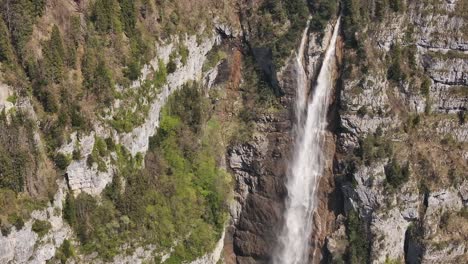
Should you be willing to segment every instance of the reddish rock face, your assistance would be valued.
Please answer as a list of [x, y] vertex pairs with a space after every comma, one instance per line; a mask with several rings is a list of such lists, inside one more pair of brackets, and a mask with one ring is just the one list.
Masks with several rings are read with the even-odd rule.
[[[286, 193], [284, 183], [288, 159], [291, 148], [291, 114], [290, 110], [292, 99], [294, 95], [293, 86], [285, 86], [283, 90], [286, 94], [281, 99], [284, 109], [276, 114], [256, 116], [258, 132], [252, 141], [241, 145], [233, 146], [228, 153], [228, 162], [236, 179], [235, 207], [237, 207], [232, 214], [233, 221], [231, 226], [228, 230], [225, 246], [225, 259], [227, 263], [238, 263], [242, 264], [253, 263], [270, 263], [270, 258], [275, 249], [277, 234], [282, 225], [281, 221], [283, 214], [283, 204]], [[290, 83], [294, 83], [293, 78]]]
[[[271, 263], [271, 257], [275, 251], [277, 244], [277, 237], [283, 225], [284, 201], [287, 195], [285, 184], [287, 168], [291, 155], [293, 140], [291, 135], [295, 94], [297, 74], [293, 65], [288, 65], [282, 76], [282, 91], [285, 95], [280, 100], [284, 109], [276, 114], [255, 116], [259, 133], [248, 143], [232, 146], [228, 153], [228, 163], [236, 179], [235, 201], [232, 212], [232, 222], [225, 240], [225, 259], [226, 263], [248, 264], [253, 263]], [[324, 257], [325, 238], [334, 230], [334, 220], [341, 204], [340, 197], [335, 190], [335, 183], [332, 170], [335, 151], [335, 139], [334, 134], [336, 120], [335, 101], [334, 97], [330, 106], [329, 121], [329, 132], [326, 136], [326, 144], [325, 149], [327, 160], [326, 170], [321, 180], [318, 193], [319, 201], [314, 217], [314, 230], [311, 236], [311, 243], [310, 253], [315, 263], [319, 263]], [[341, 57], [338, 50], [338, 60], [338, 64]], [[338, 72], [335, 72], [334, 76], [338, 76]]]

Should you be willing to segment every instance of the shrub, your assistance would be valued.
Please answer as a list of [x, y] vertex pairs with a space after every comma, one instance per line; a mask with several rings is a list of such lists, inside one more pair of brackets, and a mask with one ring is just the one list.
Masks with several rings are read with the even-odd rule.
[[358, 116], [363, 117], [367, 114], [367, 107], [365, 106], [363, 106], [359, 108], [357, 112]]
[[139, 61], [134, 59], [131, 59], [130, 62], [124, 70], [124, 75], [129, 79], [133, 81], [138, 79], [140, 76], [140, 69], [141, 67]]
[[179, 56], [180, 54], [182, 64], [185, 65], [187, 64], [187, 60], [189, 55], [189, 51], [190, 52], [186, 45], [180, 45], [179, 48]]
[[81, 153], [81, 151], [79, 147], [78, 147], [74, 149], [72, 153], [72, 156], [73, 160], [80, 160], [82, 158]]
[[8, 21], [8, 26], [11, 36], [12, 43], [16, 50], [20, 58], [24, 58], [26, 53], [25, 47], [30, 38], [33, 30], [33, 26], [35, 22], [37, 17], [41, 15], [45, 7], [45, 1], [41, 0], [33, 0], [29, 1], [9, 1], [9, 5], [3, 5], [1, 9], [4, 21]]
[[135, 5], [133, 0], [118, 0], [120, 5], [121, 15], [121, 22], [125, 31], [128, 36], [133, 36], [135, 33], [136, 17], [137, 17]]
[[389, 0], [389, 2], [391, 9], [395, 12], [399, 12], [404, 10], [404, 5], [402, 1], [403, 0]]
[[367, 263], [369, 258], [369, 241], [370, 241], [367, 237], [367, 235], [365, 223], [363, 223], [363, 219], [360, 219], [358, 214], [353, 210], [348, 213], [347, 222], [347, 235], [349, 243], [347, 251], [348, 259], [349, 263]]
[[[230, 177], [219, 165], [218, 161], [221, 154], [218, 144], [212, 142], [218, 142], [219, 125], [213, 120], [204, 125], [206, 112], [211, 110], [210, 106], [202, 95], [197, 85], [183, 87], [169, 98], [166, 107], [162, 110], [160, 126], [155, 136], [150, 139], [150, 149], [146, 156], [145, 168], [141, 168], [142, 155], [131, 156], [121, 145], [115, 145], [117, 174], [112, 183], [106, 187], [102, 199], [99, 205], [90, 195], [80, 194], [74, 203], [67, 195], [66, 209], [70, 212], [63, 215], [69, 219], [75, 216], [76, 220], [69, 220], [77, 233], [84, 252], [97, 252], [103, 259], [110, 259], [119, 252], [122, 245], [131, 237], [137, 237], [144, 243], [152, 243], [163, 249], [173, 248], [173, 241], [180, 241], [167, 263], [179, 263], [192, 260], [213, 248], [222, 231], [227, 215], [227, 205]], [[106, 140], [107, 149], [110, 149], [110, 140]], [[70, 209], [73, 203], [76, 209]]]
[[397, 44], [392, 45], [391, 52], [391, 64], [388, 70], [388, 79], [393, 81], [398, 82], [402, 81], [406, 79], [406, 75], [402, 70], [401, 66], [402, 62], [401, 55], [402, 52], [399, 43], [395, 43]]
[[[16, 153], [16, 151], [12, 153], [1, 144], [0, 145], [0, 188], [6, 188], [14, 191], [19, 192], [23, 190], [24, 179], [24, 175], [16, 168], [23, 168], [20, 166], [25, 166], [24, 162], [25, 162], [22, 152]], [[19, 153], [19, 156], [12, 156]]]
[[108, 155], [108, 153], [107, 144], [105, 140], [99, 137], [96, 137], [95, 139], [95, 143], [94, 147], [97, 152], [99, 156], [104, 157]]
[[40, 236], [38, 237], [42, 237], [48, 233], [52, 226], [51, 226], [50, 222], [46, 221], [39, 220], [35, 220], [32, 226], [32, 230]]
[[57, 167], [62, 170], [65, 170], [71, 162], [71, 158], [67, 155], [62, 153], [57, 153], [55, 156], [54, 160]]
[[16, 230], [18, 230], [18, 231], [22, 229], [24, 225], [24, 221], [22, 217], [19, 215], [15, 213], [13, 214], [8, 216], [8, 222], [9, 222], [15, 226]]
[[420, 90], [421, 90], [421, 94], [427, 97], [428, 95], [429, 97], [430, 88], [431, 86], [431, 82], [429, 78], [424, 78], [423, 82], [422, 82]]
[[457, 115], [459, 119], [459, 124], [461, 125], [465, 124], [466, 120], [466, 111], [459, 111], [457, 114]]
[[56, 252], [56, 258], [59, 259], [62, 264], [65, 264], [70, 257], [74, 257], [75, 255], [74, 249], [73, 246], [68, 239], [65, 239], [60, 247]]
[[66, 197], [65, 202], [63, 209], [63, 217], [67, 222], [70, 226], [75, 227], [77, 223], [76, 216], [76, 210], [75, 199], [72, 193], [68, 193]]
[[173, 73], [177, 70], [177, 66], [174, 60], [172, 58], [167, 65], [167, 73], [169, 74]]
[[408, 180], [410, 174], [409, 169], [409, 165], [408, 163], [402, 167], [400, 165], [396, 160], [397, 159], [393, 158], [390, 163], [385, 166], [385, 174], [388, 185], [389, 183], [393, 188], [397, 188], [400, 186], [405, 182]]
[[159, 60], [158, 63], [158, 70], [154, 75], [153, 82], [156, 88], [160, 88], [161, 87], [166, 83], [167, 79], [167, 74], [168, 74], [165, 63], [161, 60]]
[[393, 150], [392, 145], [390, 140], [388, 140], [376, 133], [376, 135], [368, 135], [365, 139], [360, 140], [360, 144], [356, 154], [365, 164], [369, 165], [376, 160], [391, 157], [393, 154]]
[[109, 137], [105, 139], [106, 146], [109, 151], [115, 151], [116, 147], [114, 140], [110, 137]]
[[337, 12], [337, 2], [333, 0], [329, 1], [330, 0], [319, 0], [313, 2], [312, 5], [313, 14], [312, 19], [310, 25], [311, 29], [315, 31], [319, 31], [323, 30], [328, 22]]
[[215, 67], [218, 63], [220, 61], [226, 58], [227, 57], [226, 53], [220, 50], [214, 50], [216, 49], [212, 50], [207, 54], [207, 60], [204, 62], [203, 67], [202, 67], [205, 72]]

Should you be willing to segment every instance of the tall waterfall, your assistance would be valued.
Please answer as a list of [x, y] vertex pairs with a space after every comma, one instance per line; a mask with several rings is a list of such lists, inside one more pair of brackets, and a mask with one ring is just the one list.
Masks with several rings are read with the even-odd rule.
[[303, 57], [306, 33], [303, 36], [297, 58], [298, 82], [296, 104], [296, 123], [295, 130], [296, 140], [293, 159], [290, 164], [286, 186], [288, 191], [288, 197], [285, 204], [286, 208], [284, 216], [285, 224], [279, 238], [279, 247], [273, 259], [276, 264], [304, 264], [310, 262], [309, 253], [309, 243], [312, 227], [313, 213], [317, 203], [316, 192], [320, 178], [324, 171], [324, 159], [323, 152], [324, 134], [327, 124], [326, 120], [330, 94], [332, 87], [332, 72], [335, 59], [335, 47], [339, 29], [340, 18], [336, 24], [327, 50], [323, 62], [311, 100], [307, 99], [307, 80], [303, 64]]

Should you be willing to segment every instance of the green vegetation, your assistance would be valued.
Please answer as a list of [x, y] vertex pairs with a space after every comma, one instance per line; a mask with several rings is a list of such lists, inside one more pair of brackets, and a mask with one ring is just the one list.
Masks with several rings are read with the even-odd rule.
[[63, 217], [71, 226], [75, 226], [77, 223], [77, 215], [75, 201], [73, 194], [68, 194], [66, 197], [65, 203], [63, 209]]
[[10, 40], [8, 29], [2, 17], [0, 17], [0, 62], [5, 63], [11, 63], [14, 59], [13, 49], [11, 45]]
[[0, 117], [0, 187], [22, 193], [26, 179], [30, 173], [36, 169], [37, 163], [36, 159], [30, 153], [39, 156], [36, 150], [35, 143], [33, 137], [34, 126], [32, 122], [19, 111], [11, 116], [11, 123], [7, 122], [5, 117]]
[[383, 137], [382, 137], [381, 133], [376, 132], [376, 133], [372, 135], [368, 135], [367, 137], [360, 141], [360, 146], [356, 154], [365, 163], [363, 164], [369, 165], [375, 161], [380, 159], [387, 158], [391, 157], [393, 154], [393, 150], [391, 142]]
[[[71, 195], [67, 196], [64, 208], [64, 217], [77, 233], [82, 246], [80, 250], [86, 253], [97, 251], [102, 258], [109, 259], [116, 255], [124, 243], [129, 241], [139, 244], [154, 244], [164, 250], [172, 247], [174, 241], [179, 241], [168, 263], [179, 263], [183, 260], [192, 260], [208, 251], [212, 248], [222, 232], [227, 215], [227, 201], [230, 188], [230, 175], [219, 167], [223, 151], [221, 145], [219, 121], [211, 115], [211, 109], [209, 101], [203, 97], [197, 85], [186, 86], [172, 95], [163, 111], [160, 126], [156, 135], [150, 141], [150, 150], [145, 159], [145, 168], [141, 169], [142, 159], [141, 155], [132, 156], [121, 145], [114, 145], [117, 156], [113, 161], [117, 166], [118, 170], [113, 182], [105, 189], [102, 201], [98, 204], [94, 198], [82, 192], [76, 199]], [[97, 139], [93, 151], [98, 155], [104, 154], [110, 149], [110, 140]], [[122, 188], [122, 181], [125, 181], [125, 189]], [[134, 241], [135, 236], [140, 239]]]
[[103, 58], [96, 59], [92, 53], [86, 53], [90, 55], [88, 55], [83, 62], [83, 72], [85, 83], [85, 87], [90, 91], [96, 95], [101, 102], [108, 106], [112, 103], [112, 93], [114, 89], [114, 83], [112, 75], [105, 62]]
[[56, 252], [55, 258], [61, 261], [60, 262], [60, 263], [65, 264], [69, 258], [74, 257], [75, 255], [74, 249], [72, 244], [71, 243], [68, 239], [65, 239], [60, 247]]
[[125, 98], [126, 107], [120, 107], [117, 112], [110, 121], [110, 125], [119, 132], [131, 132], [136, 127], [143, 124], [147, 116], [150, 109], [149, 101], [150, 103], [155, 99], [159, 92], [166, 83], [168, 71], [164, 62], [160, 59], [158, 66], [158, 71], [155, 72], [153, 76], [153, 80], [145, 80], [140, 87], [134, 89], [130, 89], [116, 95], [119, 98]]
[[41, 209], [47, 205], [47, 200], [43, 200], [38, 198], [33, 199], [25, 195], [18, 194], [11, 190], [4, 188], [0, 188], [0, 208], [3, 208], [0, 212], [0, 229], [1, 233], [5, 236], [9, 234], [13, 226], [18, 230], [23, 227], [24, 223], [30, 218], [30, 213], [35, 210]]
[[358, 116], [363, 117], [366, 115], [367, 115], [368, 111], [366, 107], [367, 106], [363, 106], [359, 108], [357, 112]]
[[58, 27], [54, 24], [52, 31], [50, 40], [45, 43], [43, 48], [45, 65], [45, 75], [47, 80], [57, 83], [61, 81], [63, 77], [64, 65], [65, 52], [60, 33]]
[[25, 47], [32, 33], [33, 26], [38, 16], [41, 16], [45, 8], [45, 1], [43, 0], [8, 1], [2, 0], [1, 2], [1, 12], [4, 20], [10, 32], [12, 43], [21, 59], [26, 55]]
[[392, 80], [396, 82], [402, 81], [406, 79], [406, 74], [403, 72], [401, 64], [402, 58], [401, 60], [402, 54], [401, 56], [402, 53], [400, 45], [397, 43], [392, 46], [391, 53], [391, 64], [388, 70], [388, 79]]
[[311, 3], [313, 15], [311, 20], [310, 25], [311, 30], [317, 31], [319, 32], [323, 30], [326, 26], [330, 19], [337, 15], [338, 9], [338, 2], [333, 0], [329, 1], [330, 0], [314, 0], [308, 2], [312, 2]]
[[48, 232], [51, 228], [51, 226], [50, 222], [46, 221], [39, 220], [35, 220], [32, 226], [32, 230], [36, 233], [37, 233], [39, 237], [43, 237], [44, 235], [48, 233]]
[[57, 153], [54, 160], [57, 167], [62, 170], [65, 170], [71, 162], [72, 159], [73, 158], [69, 156], [62, 153]]
[[97, 165], [98, 171], [102, 172], [106, 172], [107, 170], [107, 166], [105, 161], [104, 158], [109, 155], [109, 150], [108, 152], [107, 144], [105, 140], [99, 137], [95, 137], [95, 143], [93, 147], [92, 153], [87, 157], [87, 165], [91, 167], [95, 162]]
[[187, 63], [187, 61], [189, 54], [190, 51], [189, 50], [187, 47], [188, 46], [183, 45], [179, 45], [179, 49], [178, 52], [181, 58], [181, 61], [183, 65], [186, 65]]
[[[4, 235], [14, 226], [20, 229], [29, 216], [30, 210], [42, 208], [55, 192], [56, 171], [65, 170], [72, 160], [84, 158], [76, 146], [71, 156], [57, 153], [57, 148], [70, 140], [69, 136], [74, 131], [78, 131], [78, 135], [86, 134], [91, 129], [91, 121], [108, 120], [108, 107], [118, 98], [123, 106], [117, 110], [108, 123], [120, 132], [128, 132], [143, 122], [149, 110], [149, 106], [165, 83], [169, 69], [160, 61], [158, 70], [138, 89], [128, 89], [130, 82], [139, 78], [142, 67], [155, 56], [155, 40], [166, 40], [170, 35], [199, 33], [201, 23], [212, 19], [212, 11], [219, 8], [226, 10], [231, 3], [220, 4], [216, 0], [188, 3], [178, 1], [118, 0], [98, 0], [85, 4], [79, 3], [79, 12], [64, 1], [58, 1], [46, 9], [46, 0], [26, 0], [22, 1], [0, 0], [0, 58], [1, 82], [14, 87], [13, 96], [7, 99], [15, 104], [28, 96], [37, 116], [37, 122], [32, 122], [17, 108], [11, 111], [10, 122], [6, 122], [6, 112], [0, 113], [0, 211], [0, 227]], [[172, 204], [171, 196], [179, 195], [164, 193], [173, 186], [171, 182], [184, 177], [171, 178], [171, 171], [163, 171], [161, 176], [148, 172], [141, 171], [142, 155], [131, 158], [123, 148], [110, 140], [97, 138], [92, 153], [87, 158], [89, 165], [96, 163], [100, 171], [106, 170], [110, 151], [115, 151], [118, 157], [111, 162], [119, 163], [119, 174], [110, 188], [104, 203], [94, 204], [92, 198], [68, 196], [63, 216], [74, 226], [78, 225], [78, 219], [101, 224], [98, 234], [88, 232], [89, 226], [80, 224], [79, 232], [86, 249], [90, 249], [102, 239], [102, 246], [98, 250], [105, 257], [112, 256], [130, 230], [141, 234], [145, 241], [157, 241], [148, 230], [138, 229], [134, 225], [148, 205], [154, 202], [148, 193], [144, 204], [134, 209], [140, 211], [132, 213], [121, 205], [122, 195], [130, 198], [136, 197], [138, 193], [124, 193], [121, 184], [129, 178], [134, 192], [141, 177], [142, 181], [168, 178], [167, 184], [155, 190], [165, 197], [163, 202], [168, 215], [164, 220], [187, 224], [195, 238], [187, 237], [188, 233], [170, 231], [172, 236], [194, 241], [194, 246], [178, 246], [179, 255], [187, 258], [192, 254], [199, 254], [201, 246], [211, 244], [211, 239], [219, 234], [216, 224], [221, 223], [225, 206], [218, 204], [222, 190], [214, 189], [213, 173], [220, 176], [216, 179], [221, 186], [228, 174], [217, 168], [218, 160], [213, 163], [211, 158], [221, 156], [212, 154], [200, 139], [206, 135], [214, 136], [211, 127], [216, 127], [216, 122], [205, 116], [198, 128], [186, 139], [194, 142], [198, 150], [205, 150], [203, 158], [209, 160], [205, 162], [198, 159], [185, 157], [182, 149], [179, 154], [186, 160], [188, 169], [178, 173], [190, 176], [187, 184], [182, 186], [191, 192], [186, 200], [180, 198], [179, 204], [188, 202], [198, 204], [192, 213], [199, 219], [194, 226], [180, 216], [174, 216], [172, 212], [183, 205]], [[70, 243], [65, 242], [57, 256], [63, 263], [71, 254]], [[181, 43], [177, 52], [183, 65], [187, 63], [190, 50]], [[47, 226], [38, 221], [35, 226], [37, 232], [46, 232]], [[181, 139], [187, 136], [182, 128], [177, 128], [177, 134]], [[43, 139], [45, 149], [37, 145], [37, 134]], [[105, 222], [107, 215], [122, 226], [116, 229], [115, 221]], [[181, 127], [189, 126], [193, 122], [181, 120]], [[87, 208], [93, 208], [97, 211], [87, 212]], [[198, 174], [207, 173], [206, 179]], [[210, 166], [215, 166], [217, 170], [211, 170]], [[149, 175], [139, 177], [142, 172]], [[220, 18], [226, 19], [220, 11]], [[122, 89], [115, 89], [117, 83]], [[100, 220], [100, 213], [106, 216]], [[206, 219], [201, 217], [201, 210]], [[113, 208], [110, 201], [116, 204]]]
[[274, 90], [265, 80], [261, 71], [251, 56], [246, 56], [242, 62], [243, 76], [244, 81], [240, 86], [240, 95], [243, 107], [237, 111], [233, 111], [236, 115], [232, 121], [235, 128], [226, 128], [229, 129], [235, 129], [235, 131], [230, 133], [229, 139], [230, 143], [234, 144], [248, 141], [252, 136], [255, 131], [256, 122], [255, 117], [260, 115], [263, 113], [273, 113], [281, 110], [282, 106], [278, 100]]
[[391, 8], [394, 12], [399, 12], [404, 10], [405, 8], [404, 9], [404, 4], [402, 0], [389, 0], [389, 4]]
[[431, 84], [431, 80], [429, 78], [425, 78], [422, 83], [421, 86], [420, 91], [421, 89], [421, 94], [425, 96], [426, 97], [430, 96], [429, 95]]
[[367, 232], [365, 224], [362, 219], [360, 219], [358, 214], [354, 210], [350, 210], [348, 214], [346, 226], [347, 230], [347, 234], [349, 245], [347, 251], [347, 257], [349, 263], [354, 263], [358, 264], [363, 263], [367, 263], [369, 258], [370, 242], [371, 240], [366, 236]]
[[306, 0], [269, 0], [264, 2], [262, 6], [257, 9], [250, 6], [243, 7], [244, 17], [251, 22], [253, 34], [251, 41], [252, 47], [265, 47], [271, 49], [275, 65], [280, 66], [284, 64], [284, 60], [288, 57], [301, 39], [301, 35], [306, 26], [309, 14], [309, 10], [307, 5]]
[[402, 262], [400, 260], [396, 259], [390, 259], [388, 256], [385, 260], [384, 264], [402, 264]]
[[461, 125], [465, 124], [466, 120], [466, 111], [459, 111], [457, 115], [459, 119], [459, 124]]
[[[122, 32], [122, 25], [120, 19], [120, 9], [119, 5], [116, 0], [97, 0], [92, 7], [91, 15], [90, 17], [97, 31], [101, 33], [112, 33], [117, 34]], [[126, 19], [129, 11], [128, 9], [126, 12], [122, 17], [122, 18]], [[128, 24], [127, 19], [125, 24]], [[127, 2], [126, 0], [121, 2]]]
[[213, 68], [221, 61], [225, 59], [226, 59], [227, 55], [224, 51], [214, 48], [216, 49], [213, 49], [207, 54], [207, 58], [203, 66], [203, 71], [205, 72]]
[[385, 174], [388, 185], [389, 183], [393, 188], [397, 188], [400, 187], [403, 183], [407, 181], [410, 175], [409, 168], [409, 164], [407, 163], [403, 166], [402, 167], [394, 157], [390, 162], [390, 163], [385, 166]]

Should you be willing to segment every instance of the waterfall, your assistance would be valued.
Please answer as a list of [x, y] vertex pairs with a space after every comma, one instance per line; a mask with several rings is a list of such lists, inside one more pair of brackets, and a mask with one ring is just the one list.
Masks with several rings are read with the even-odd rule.
[[324, 171], [324, 164], [323, 147], [325, 130], [327, 125], [327, 110], [329, 103], [329, 99], [332, 88], [332, 72], [335, 59], [335, 47], [339, 29], [340, 19], [338, 19], [336, 24], [327, 50], [325, 54], [323, 62], [311, 100], [307, 99], [307, 80], [302, 62], [303, 46], [302, 42], [297, 58], [298, 67], [303, 69], [298, 71], [298, 81], [296, 107], [296, 122], [295, 131], [296, 140], [293, 157], [289, 167], [286, 185], [288, 192], [284, 217], [285, 224], [279, 238], [279, 246], [273, 259], [276, 264], [304, 264], [310, 262], [309, 255], [310, 246], [309, 242], [312, 229], [313, 212], [316, 206], [316, 192], [320, 178]]
[[307, 100], [307, 77], [305, 69], [303, 64], [304, 52], [307, 39], [307, 36], [310, 20], [308, 20], [306, 28], [303, 33], [300, 45], [296, 57], [295, 67], [297, 74], [297, 80], [296, 103], [296, 130], [301, 129], [303, 120], [302, 119], [306, 104]]

